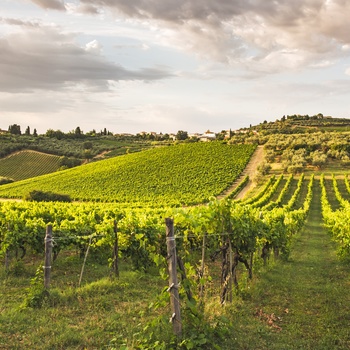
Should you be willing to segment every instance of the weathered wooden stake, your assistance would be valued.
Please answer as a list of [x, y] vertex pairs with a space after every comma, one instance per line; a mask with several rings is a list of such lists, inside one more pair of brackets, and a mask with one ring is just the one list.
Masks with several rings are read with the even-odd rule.
[[233, 257], [231, 240], [229, 238], [229, 253], [228, 251], [229, 257], [229, 276], [228, 293], [228, 299], [227, 297], [228, 302], [232, 302], [232, 289], [233, 271]]
[[113, 253], [113, 269], [116, 277], [119, 277], [119, 273], [118, 258], [119, 247], [118, 242], [118, 236], [117, 223], [118, 222], [114, 221], [114, 231], [115, 237]]
[[169, 218], [165, 218], [166, 228], [166, 235], [167, 251], [167, 255], [169, 275], [169, 286], [168, 290], [170, 293], [170, 298], [172, 314], [170, 321], [173, 325], [173, 331], [176, 336], [180, 336], [182, 332], [180, 305], [178, 285], [177, 271], [176, 264], [177, 259], [176, 254], [176, 246], [174, 234], [174, 226], [173, 219]]
[[[205, 257], [206, 239], [206, 234], [203, 235], [202, 248], [202, 255], [201, 264], [200, 277], [201, 279], [204, 278], [205, 262]], [[200, 298], [202, 299], [204, 295], [204, 285], [200, 280]]]
[[43, 266], [44, 270], [44, 285], [45, 289], [49, 289], [50, 285], [51, 266], [52, 244], [52, 226], [48, 225], [46, 229], [45, 244], [45, 265]]
[[91, 237], [90, 235], [89, 242], [87, 249], [85, 253], [84, 261], [82, 267], [80, 276], [78, 285], [80, 288], [81, 284], [81, 283], [83, 275], [86, 262], [89, 251], [91, 245], [92, 239], [92, 235]]
[[[10, 254], [9, 249], [6, 249], [5, 256], [5, 270], [8, 271], [9, 269], [10, 258]], [[9, 232], [10, 230], [10, 224], [8, 222], [7, 228]]]
[[6, 249], [5, 256], [5, 270], [7, 271], [9, 270], [9, 266], [10, 256], [9, 251], [10, 250]]

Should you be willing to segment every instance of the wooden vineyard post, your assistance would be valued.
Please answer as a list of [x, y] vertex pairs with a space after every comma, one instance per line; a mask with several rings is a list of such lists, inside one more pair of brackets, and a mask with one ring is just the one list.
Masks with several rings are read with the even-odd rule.
[[[8, 247], [5, 252], [5, 270], [8, 271], [9, 269], [10, 257], [10, 253]], [[8, 231], [10, 231], [10, 225], [8, 222]]]
[[80, 276], [78, 285], [80, 288], [81, 284], [81, 283], [83, 275], [86, 262], [89, 251], [91, 244], [92, 240], [92, 236], [90, 236], [89, 241], [89, 243], [85, 253], [85, 255], [82, 267]]
[[170, 299], [172, 314], [170, 321], [173, 325], [173, 331], [176, 336], [180, 336], [182, 332], [180, 305], [178, 285], [177, 272], [176, 261], [177, 263], [176, 250], [176, 246], [174, 234], [174, 226], [173, 219], [169, 218], [165, 218], [166, 228], [166, 235], [167, 251], [167, 255], [169, 275], [169, 286], [168, 290], [170, 293]]
[[9, 266], [10, 256], [9, 251], [10, 250], [6, 249], [5, 256], [5, 270], [7, 271], [9, 270]]
[[115, 237], [113, 253], [113, 267], [114, 273], [116, 277], [119, 277], [119, 273], [118, 258], [119, 251], [118, 238], [117, 222], [115, 220], [114, 222], [114, 231]]
[[229, 240], [229, 277], [228, 294], [228, 302], [232, 302], [232, 286], [233, 272], [232, 274], [233, 266], [233, 261], [232, 246], [230, 238]]
[[50, 284], [51, 266], [52, 245], [52, 226], [48, 225], [46, 229], [45, 244], [45, 263], [43, 267], [44, 269], [44, 285], [45, 289], [49, 289]]
[[[205, 262], [205, 257], [206, 239], [206, 232], [203, 236], [202, 247], [202, 256], [201, 263], [200, 278], [201, 280], [204, 278]], [[203, 299], [204, 295], [204, 283], [201, 282], [203, 281], [200, 281], [200, 299]]]
[[230, 239], [228, 239], [221, 249], [223, 258], [222, 262], [221, 283], [222, 284], [221, 289], [221, 304], [224, 304], [226, 302], [232, 302], [232, 281], [234, 277], [233, 271], [234, 269], [234, 258], [232, 252], [232, 245]]

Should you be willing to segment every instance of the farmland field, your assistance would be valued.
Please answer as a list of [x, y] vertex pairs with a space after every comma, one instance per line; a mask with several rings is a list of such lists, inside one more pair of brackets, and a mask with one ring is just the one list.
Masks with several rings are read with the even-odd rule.
[[[255, 191], [255, 200], [248, 204], [231, 201], [212, 202], [208, 205], [190, 208], [138, 209], [120, 209], [111, 203], [55, 203], [1, 203], [3, 244], [11, 251], [8, 273], [1, 269], [1, 288], [0, 345], [9, 344], [13, 347], [39, 349], [70, 349], [83, 348], [138, 349], [136, 345], [146, 341], [142, 336], [142, 328], [161, 315], [166, 318], [170, 311], [168, 301], [159, 309], [155, 308], [157, 297], [165, 298], [168, 293], [161, 292], [168, 283], [158, 276], [157, 268], [150, 263], [154, 254], [163, 250], [165, 226], [163, 217], [172, 216], [175, 220], [178, 251], [186, 263], [189, 277], [193, 278], [193, 290], [197, 299], [196, 276], [190, 266], [200, 260], [203, 233], [208, 232], [206, 260], [205, 297], [210, 317], [203, 322], [218, 322], [218, 310], [229, 319], [233, 328], [240, 329], [219, 341], [207, 334], [209, 345], [213, 341], [223, 349], [230, 349], [233, 343], [237, 349], [244, 349], [243, 343], [247, 340], [252, 347], [258, 349], [259, 341], [268, 342], [273, 340], [278, 344], [294, 334], [291, 322], [301, 323], [305, 316], [297, 317], [299, 310], [291, 299], [285, 307], [282, 300], [275, 309], [267, 304], [274, 295], [286, 298], [282, 293], [270, 293], [264, 288], [264, 300], [259, 300], [259, 274], [277, 273], [277, 262], [289, 275], [294, 260], [287, 263], [270, 256], [265, 267], [259, 253], [254, 255], [253, 280], [248, 282], [244, 265], [237, 270], [240, 292], [246, 299], [243, 306], [238, 294], [230, 306], [220, 307], [220, 267], [208, 257], [220, 246], [221, 238], [216, 233], [231, 230], [232, 239], [243, 260], [248, 251], [260, 252], [267, 243], [280, 248], [280, 253], [287, 257], [304, 224], [309, 204], [316, 219], [312, 224], [321, 226], [319, 189], [320, 178], [312, 185], [312, 177], [289, 177], [275, 178]], [[42, 280], [33, 278], [36, 270], [41, 272], [44, 232], [47, 223], [53, 224], [54, 250], [59, 249], [57, 260], [53, 262], [50, 298], [44, 300], [39, 308], [40, 297], [35, 292]], [[117, 219], [120, 245], [120, 278], [111, 278], [111, 271], [107, 264], [113, 243], [113, 218]], [[83, 261], [76, 247], [89, 241], [89, 237], [93, 237], [81, 287], [78, 283]], [[325, 342], [331, 345], [331, 339], [313, 337], [311, 332], [305, 331], [303, 339], [297, 341], [304, 346]], [[324, 181], [329, 200], [336, 207], [335, 182], [328, 176]], [[15, 261], [16, 242], [27, 245], [27, 253], [23, 260]], [[337, 187], [342, 189], [343, 197], [348, 198], [345, 178], [337, 178]], [[171, 337], [171, 327], [161, 322], [162, 338]], [[284, 280], [285, 288], [292, 290], [296, 283], [295, 276], [291, 275], [292, 282]], [[333, 329], [334, 339], [344, 334], [344, 329], [337, 323], [337, 329]], [[284, 323], [278, 318], [286, 307], [291, 311], [283, 316]], [[320, 335], [328, 324], [318, 325], [317, 331]], [[288, 333], [276, 333], [276, 329], [285, 327]], [[259, 316], [254, 316], [254, 307], [260, 307]], [[277, 276], [270, 284], [281, 280], [282, 276]], [[328, 298], [322, 295], [323, 291], [319, 291], [318, 298]], [[345, 338], [340, 344], [339, 350], [346, 342]], [[337, 317], [330, 312], [328, 318]], [[270, 316], [273, 312], [277, 314], [276, 318]], [[184, 331], [188, 335], [185, 320]], [[260, 304], [254, 306], [253, 300]], [[278, 349], [270, 344], [269, 348]]]
[[[350, 301], [345, 290], [350, 283], [348, 238], [349, 180], [347, 175], [300, 174], [296, 175], [276, 173], [265, 176], [257, 187], [240, 200], [216, 200], [213, 196], [228, 187], [243, 169], [255, 147], [240, 147], [214, 143], [171, 146], [116, 158], [56, 174], [2, 186], [0, 195], [22, 196], [21, 190], [41, 189], [60, 192], [64, 183], [74, 199], [74, 185], [86, 195], [79, 199], [95, 199], [95, 202], [62, 203], [0, 202], [0, 253], [5, 263], [0, 269], [0, 311], [0, 348], [37, 349], [260, 349], [347, 349], [350, 345], [350, 336], [347, 323]], [[184, 267], [179, 264], [180, 292], [183, 332], [181, 339], [174, 338], [169, 320], [171, 313], [167, 275], [167, 260], [165, 218], [173, 218], [177, 253]], [[43, 287], [44, 236], [48, 225], [52, 227], [54, 256], [49, 293]], [[109, 186], [114, 179], [125, 187], [125, 192], [118, 192], [119, 204]], [[115, 270], [115, 244], [118, 240], [119, 278]], [[201, 202], [207, 204], [187, 207], [181, 205]], [[127, 176], [122, 176], [119, 169], [123, 168]], [[345, 263], [337, 259], [336, 250]], [[158, 195], [157, 190], [164, 191], [164, 196]], [[98, 180], [104, 185], [98, 190]]]
[[60, 157], [43, 153], [32, 151], [20, 151], [4, 158], [0, 159], [0, 176], [11, 178], [16, 181], [31, 178], [50, 173], [54, 172], [58, 170], [60, 166]]
[[229, 145], [222, 143], [210, 143], [204, 144], [192, 143], [159, 148], [132, 154], [125, 155], [52, 174], [2, 186], [0, 190], [0, 197], [15, 198], [23, 197], [33, 190], [50, 191], [70, 195], [74, 200], [128, 203], [146, 203], [156, 205], [162, 204], [171, 205], [192, 204], [206, 202], [213, 196], [218, 195], [231, 185], [243, 170], [256, 147], [252, 145]]

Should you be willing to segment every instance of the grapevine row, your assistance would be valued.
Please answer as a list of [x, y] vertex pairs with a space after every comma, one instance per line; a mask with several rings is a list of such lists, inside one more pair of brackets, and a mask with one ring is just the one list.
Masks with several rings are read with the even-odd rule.
[[309, 181], [308, 194], [304, 202], [303, 208], [296, 210], [290, 210], [286, 208], [275, 208], [271, 210], [265, 210], [230, 200], [212, 201], [207, 205], [188, 208], [136, 209], [130, 209], [118, 207], [112, 204], [72, 203], [37, 203], [29, 202], [13, 203], [7, 202], [1, 203], [0, 222], [0, 253], [4, 254], [19, 247], [26, 247], [38, 253], [43, 253], [43, 241], [47, 224], [52, 225], [56, 254], [61, 250], [73, 245], [84, 248], [91, 239], [92, 246], [113, 246], [115, 238], [114, 225], [115, 220], [118, 226], [118, 235], [121, 254], [132, 259], [135, 267], [141, 268], [151, 264], [152, 257], [163, 253], [164, 233], [164, 217], [173, 217], [177, 236], [181, 237], [179, 245], [186, 251], [188, 246], [197, 247], [201, 245], [203, 235], [207, 233], [211, 251], [219, 249], [226, 237], [231, 241], [237, 255], [245, 259], [258, 250], [263, 249], [277, 249], [287, 254], [291, 236], [298, 231], [303, 224], [311, 201], [313, 177]]
[[263, 196], [257, 201], [252, 203], [252, 206], [255, 207], [262, 207], [268, 203], [272, 197], [274, 193], [275, 193], [283, 178], [283, 174], [281, 174], [277, 179], [275, 182]]
[[286, 194], [289, 189], [293, 179], [293, 174], [291, 174], [288, 178], [286, 183], [279, 195], [276, 201], [272, 201], [267, 204], [264, 206], [264, 210], [270, 210], [281, 205], [282, 201]]
[[344, 199], [339, 190], [336, 178], [334, 174], [332, 176], [332, 180], [333, 188], [336, 198], [340, 204], [343, 208], [350, 203]]
[[[327, 195], [326, 187], [324, 181], [324, 176], [323, 173], [320, 179], [321, 193], [321, 198], [322, 214], [325, 226], [339, 246], [339, 255], [348, 258], [350, 255], [350, 229], [349, 231], [350, 223], [350, 205], [346, 200], [342, 201], [342, 206], [340, 209], [333, 211]], [[334, 180], [333, 176], [333, 184], [335, 184]]]
[[247, 199], [242, 200], [241, 202], [247, 205], [251, 204], [258, 201], [262, 197], [264, 196], [267, 191], [269, 191], [270, 187], [274, 184], [276, 180], [274, 175], [269, 178], [269, 179], [260, 191], [255, 195]]

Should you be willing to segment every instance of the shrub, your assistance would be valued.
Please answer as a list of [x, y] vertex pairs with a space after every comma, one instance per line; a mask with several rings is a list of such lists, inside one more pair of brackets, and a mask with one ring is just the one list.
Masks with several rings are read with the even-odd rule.
[[271, 165], [265, 162], [264, 162], [258, 166], [258, 170], [261, 174], [262, 175], [268, 175], [270, 172], [272, 168]]
[[26, 195], [24, 199], [28, 201], [45, 202], [57, 201], [60, 202], [70, 202], [72, 201], [69, 195], [53, 193], [54, 192], [46, 192], [37, 190], [33, 190], [27, 195]]
[[0, 185], [6, 184], [14, 182], [15, 181], [11, 178], [5, 177], [0, 176]]

